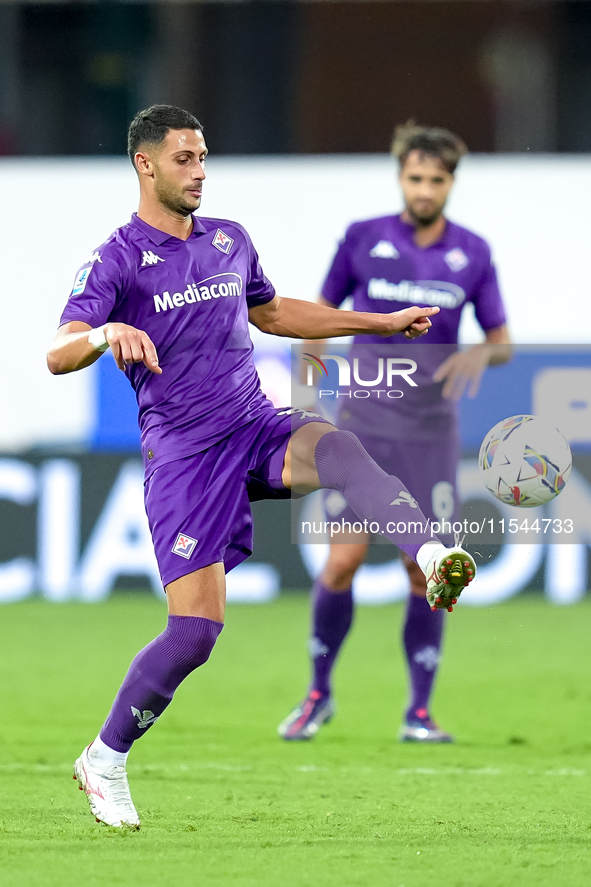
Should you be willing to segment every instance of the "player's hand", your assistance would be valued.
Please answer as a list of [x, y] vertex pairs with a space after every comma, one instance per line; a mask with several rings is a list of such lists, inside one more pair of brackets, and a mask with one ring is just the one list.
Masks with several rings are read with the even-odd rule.
[[455, 352], [438, 367], [432, 377], [434, 382], [444, 382], [442, 393], [443, 397], [453, 400], [459, 400], [467, 389], [469, 398], [474, 398], [479, 390], [481, 378], [484, 371], [489, 365], [491, 348], [485, 344], [481, 344], [464, 351]]
[[118, 368], [123, 372], [128, 364], [142, 362], [152, 373], [161, 374], [162, 370], [159, 365], [156, 349], [150, 338], [145, 332], [134, 327], [123, 323], [109, 323], [104, 326], [106, 340], [110, 346], [114, 358]]
[[414, 339], [427, 333], [432, 324], [429, 318], [441, 310], [437, 307], [425, 307], [421, 308], [414, 306], [402, 310], [385, 315], [385, 329], [379, 333], [384, 336], [390, 336], [396, 333], [403, 332], [406, 338], [410, 339]]

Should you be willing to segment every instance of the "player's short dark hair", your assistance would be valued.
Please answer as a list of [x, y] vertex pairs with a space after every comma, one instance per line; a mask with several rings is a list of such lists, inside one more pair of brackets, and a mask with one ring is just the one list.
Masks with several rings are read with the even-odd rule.
[[130, 159], [134, 164], [134, 157], [140, 145], [157, 145], [163, 141], [170, 130], [190, 129], [203, 131], [203, 126], [194, 115], [180, 108], [169, 105], [153, 105], [148, 108], [137, 113], [131, 122], [128, 131], [128, 145], [127, 149]]
[[401, 169], [412, 151], [417, 151], [421, 154], [439, 159], [447, 171], [453, 175], [460, 160], [467, 152], [467, 148], [464, 142], [457, 136], [443, 128], [419, 126], [412, 120], [396, 127], [391, 144], [391, 153], [399, 162]]

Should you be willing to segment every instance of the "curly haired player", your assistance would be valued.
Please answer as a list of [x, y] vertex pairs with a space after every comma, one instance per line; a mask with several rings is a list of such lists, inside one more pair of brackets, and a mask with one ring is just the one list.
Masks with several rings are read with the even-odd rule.
[[[487, 365], [507, 359], [507, 350], [499, 347], [509, 342], [504, 310], [488, 245], [481, 237], [447, 220], [443, 214], [458, 162], [467, 150], [461, 140], [449, 131], [407, 124], [396, 128], [391, 152], [399, 164], [399, 181], [405, 203], [402, 213], [351, 224], [340, 244], [322, 288], [319, 305], [337, 307], [352, 296], [354, 311], [390, 311], [393, 304], [409, 302], [441, 308], [430, 335], [405, 345], [366, 345], [385, 341], [374, 336], [356, 337], [350, 357], [367, 366], [363, 379], [375, 379], [375, 352], [414, 358], [422, 375], [420, 386], [405, 391], [402, 399], [355, 398], [341, 401], [337, 427], [355, 433], [367, 451], [387, 473], [396, 473], [409, 487], [426, 515], [434, 521], [452, 517], [457, 506], [456, 479], [459, 445], [455, 403], [467, 386], [473, 394]], [[286, 740], [310, 740], [335, 711], [331, 682], [332, 669], [353, 621], [352, 580], [368, 554], [368, 533], [351, 533], [348, 543], [343, 534], [331, 544], [329, 558], [314, 586], [310, 654], [313, 677], [306, 697], [279, 726], [279, 734]], [[429, 702], [439, 664], [445, 613], [431, 611], [425, 600], [426, 578], [414, 559], [403, 553], [402, 557], [411, 582], [403, 638], [409, 678], [409, 699], [400, 734], [402, 741], [449, 742], [453, 737], [439, 728], [430, 715]], [[466, 351], [456, 351], [461, 313], [467, 303], [472, 303], [486, 341]], [[330, 492], [325, 498], [328, 519], [352, 526], [356, 515], [343, 498]]]

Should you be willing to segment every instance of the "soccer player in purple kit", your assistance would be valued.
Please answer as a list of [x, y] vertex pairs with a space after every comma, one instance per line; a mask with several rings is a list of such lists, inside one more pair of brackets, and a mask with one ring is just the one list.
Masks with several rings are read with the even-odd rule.
[[[416, 358], [423, 376], [421, 387], [405, 392], [403, 399], [352, 399], [340, 402], [337, 426], [356, 434], [368, 452], [386, 472], [395, 471], [410, 489], [424, 513], [434, 521], [454, 519], [458, 503], [456, 484], [459, 441], [455, 403], [467, 387], [474, 396], [485, 367], [509, 358], [509, 339], [502, 302], [488, 245], [480, 237], [446, 219], [443, 213], [458, 162], [467, 150], [461, 139], [446, 130], [408, 124], [397, 127], [391, 149], [400, 166], [399, 179], [405, 206], [403, 213], [351, 224], [339, 246], [321, 292], [319, 304], [336, 307], [352, 295], [354, 311], [390, 311], [393, 302], [440, 306], [441, 311], [428, 336], [402, 346], [380, 346], [380, 353]], [[330, 682], [335, 661], [353, 621], [352, 580], [368, 554], [369, 535], [357, 533], [331, 541], [329, 557], [314, 585], [311, 635], [309, 647], [313, 677], [306, 697], [277, 728], [285, 740], [310, 740], [336, 711]], [[432, 613], [425, 598], [426, 580], [416, 563], [403, 552], [401, 557], [411, 579], [403, 637], [409, 680], [409, 698], [400, 733], [401, 741], [450, 742], [453, 737], [439, 728], [430, 715], [429, 704], [440, 659], [444, 614], [441, 608]], [[485, 342], [463, 352], [446, 346], [457, 346], [461, 312], [466, 303], [472, 302], [477, 320], [485, 332]], [[353, 523], [356, 518], [343, 498], [333, 492], [325, 494], [325, 506], [329, 520]], [[367, 364], [376, 336], [356, 337], [351, 351]], [[376, 378], [371, 366], [364, 378]]]
[[427, 594], [433, 606], [450, 608], [475, 573], [474, 560], [460, 548], [446, 548], [431, 532], [424, 515], [405, 501], [395, 509], [397, 522], [413, 523], [412, 539], [388, 531], [394, 500], [411, 496], [401, 482], [378, 468], [354, 436], [305, 411], [275, 408], [262, 393], [254, 365], [248, 322], [271, 334], [301, 338], [321, 338], [371, 333], [388, 337], [401, 332], [410, 341], [426, 332], [439, 308], [411, 306], [393, 313], [345, 312], [299, 300], [280, 299], [264, 274], [247, 232], [235, 222], [192, 215], [200, 205], [207, 150], [200, 121], [182, 109], [159, 104], [137, 114], [129, 127], [128, 150], [140, 183], [139, 211], [91, 254], [78, 273], [48, 357], [49, 370], [57, 375], [88, 367], [108, 348], [136, 391], [145, 475], [145, 504], [169, 611], [166, 629], [134, 658], [99, 734], [74, 763], [74, 774], [97, 820], [113, 826], [139, 828], [140, 821], [130, 795], [126, 766], [129, 749], [162, 715], [180, 682], [207, 660], [224, 623], [226, 573], [252, 552], [252, 520], [249, 499], [289, 498], [292, 490], [303, 494], [323, 487], [339, 491], [358, 516], [378, 523], [384, 534], [413, 558], [428, 577]]

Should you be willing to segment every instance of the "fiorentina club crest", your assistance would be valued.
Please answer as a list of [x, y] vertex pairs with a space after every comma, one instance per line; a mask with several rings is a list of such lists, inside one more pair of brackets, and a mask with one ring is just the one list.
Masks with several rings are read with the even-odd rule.
[[186, 559], [189, 559], [198, 541], [195, 539], [183, 533], [179, 533], [172, 549], [172, 553], [176, 554]]
[[221, 229], [217, 229], [216, 233], [211, 244], [223, 253], [227, 255], [230, 251], [234, 242], [232, 238], [225, 234]]
[[464, 269], [469, 264], [469, 260], [461, 248], [454, 248], [445, 254], [444, 258], [449, 268], [454, 272], [458, 272]]

